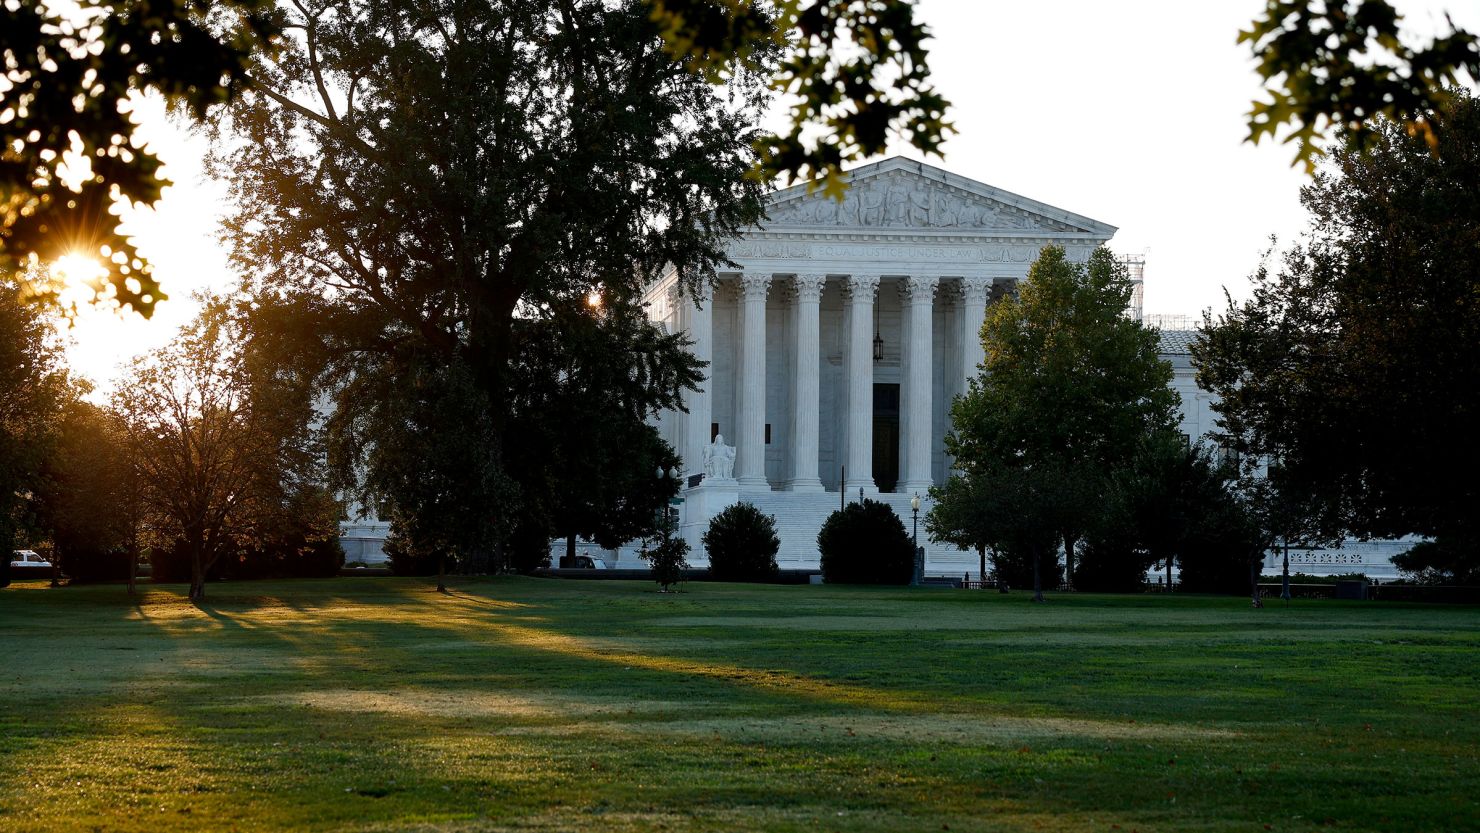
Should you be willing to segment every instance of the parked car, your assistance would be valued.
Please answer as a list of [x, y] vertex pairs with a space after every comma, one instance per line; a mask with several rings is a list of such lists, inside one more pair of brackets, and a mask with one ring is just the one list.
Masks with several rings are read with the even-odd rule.
[[575, 555], [572, 562], [572, 567], [578, 569], [609, 569], [607, 564], [601, 559], [585, 555]]
[[51, 568], [52, 564], [33, 550], [15, 550], [10, 563], [10, 567]]

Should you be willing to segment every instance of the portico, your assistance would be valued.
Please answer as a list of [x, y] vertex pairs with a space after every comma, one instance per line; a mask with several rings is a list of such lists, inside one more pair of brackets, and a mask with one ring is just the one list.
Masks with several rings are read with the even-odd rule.
[[1013, 291], [1044, 245], [1062, 245], [1072, 258], [1082, 259], [1114, 233], [1113, 227], [913, 161], [894, 158], [849, 172], [850, 187], [842, 203], [798, 186], [771, 195], [768, 223], [743, 233], [727, 247], [733, 267], [697, 283], [671, 274], [653, 286], [648, 297], [651, 314], [671, 330], [687, 333], [697, 357], [709, 363], [701, 391], [687, 395], [686, 410], [662, 415], [663, 435], [683, 454], [687, 474], [703, 474], [703, 449], [720, 433], [735, 445], [734, 479], [726, 482], [704, 477], [690, 489], [681, 527], [695, 549], [692, 561], [704, 563], [698, 538], [712, 513], [737, 498], [751, 501], [796, 529], [782, 529], [782, 562], [816, 564], [815, 531], [841, 497], [880, 496], [891, 504], [945, 482], [950, 467], [943, 448], [952, 400], [963, 391], [983, 358], [979, 333], [991, 301]]

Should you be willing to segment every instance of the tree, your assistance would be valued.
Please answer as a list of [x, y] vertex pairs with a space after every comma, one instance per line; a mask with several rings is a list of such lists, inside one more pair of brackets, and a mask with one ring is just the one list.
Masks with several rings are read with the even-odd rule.
[[1449, 540], [1419, 542], [1405, 552], [1393, 557], [1392, 561], [1401, 571], [1420, 583], [1433, 584], [1480, 585], [1480, 558], [1476, 558], [1480, 548], [1473, 542], [1456, 542]]
[[649, 562], [654, 579], [660, 586], [662, 592], [670, 592], [672, 587], [683, 579], [684, 571], [690, 568], [686, 558], [690, 550], [689, 544], [683, 538], [673, 535], [675, 522], [666, 511], [659, 517], [657, 539], [649, 546], [645, 546], [641, 552], [641, 557]]
[[[607, 309], [596, 315], [585, 314], [555, 321], [518, 322], [520, 353], [513, 366], [513, 394], [508, 435], [518, 439], [506, 447], [505, 470], [522, 489], [515, 536], [539, 548], [545, 559], [550, 537], [566, 538], [570, 556], [577, 536], [609, 549], [656, 534], [654, 520], [678, 491], [678, 481], [653, 475], [679, 467], [680, 458], [645, 419], [660, 402], [675, 406], [666, 391], [698, 383], [699, 362], [685, 351], [679, 339], [654, 327], [635, 309]], [[669, 381], [653, 383], [654, 376], [669, 375]]]
[[[344, 472], [365, 475], [374, 499], [397, 517], [426, 527], [409, 533], [416, 541], [447, 533], [459, 554], [489, 558], [506, 541], [523, 499], [536, 499], [534, 482], [510, 468], [526, 378], [563, 381], [568, 355], [543, 356], [538, 347], [553, 343], [583, 362], [597, 362], [598, 354], [566, 344], [616, 346], [604, 356], [628, 382], [611, 393], [621, 414], [645, 415], [676, 405], [693, 367], [680, 338], [660, 334], [639, 306], [644, 286], [672, 265], [691, 283], [723, 262], [722, 237], [760, 217], [760, 186], [744, 177], [754, 160], [747, 141], [763, 95], [757, 79], [739, 79], [727, 90], [717, 89], [671, 61], [645, 8], [635, 3], [445, 2], [434, 6], [402, 0], [386, 3], [343, 2], [292, 13], [289, 23], [305, 28], [305, 41], [285, 47], [281, 59], [253, 71], [257, 84], [221, 127], [241, 138], [222, 158], [239, 209], [231, 222], [237, 262], [248, 272], [251, 291], [277, 305], [311, 297], [325, 310], [338, 389], [332, 431], [368, 428], [337, 444]], [[530, 410], [528, 419], [550, 419], [549, 411]], [[469, 99], [469, 89], [491, 91], [486, 98]]]
[[269, 540], [278, 529], [301, 520], [293, 514], [306, 492], [320, 488], [322, 478], [316, 471], [320, 458], [313, 443], [308, 398], [304, 389], [252, 360], [251, 340], [223, 302], [213, 301], [195, 323], [159, 353], [138, 359], [114, 396], [113, 405], [125, 423], [144, 503], [146, 535], [158, 550], [178, 550], [190, 563], [190, 599], [203, 600], [207, 575], [223, 556], [238, 555]]
[[1449, 31], [1426, 41], [1401, 28], [1402, 17], [1388, 0], [1267, 0], [1265, 13], [1239, 34], [1238, 41], [1249, 45], [1270, 99], [1254, 102], [1248, 116], [1249, 142], [1275, 136], [1284, 125], [1293, 128], [1282, 141], [1296, 143], [1295, 164], [1304, 164], [1309, 172], [1324, 153], [1321, 140], [1334, 129], [1340, 132], [1348, 152], [1372, 146], [1383, 123], [1396, 123], [1411, 135], [1420, 136], [1431, 152], [1439, 155], [1441, 125], [1429, 115], [1452, 104], [1452, 89], [1462, 75], [1480, 83], [1480, 38], [1448, 21]]
[[820, 529], [817, 540], [824, 580], [829, 583], [905, 585], [909, 583], [914, 572], [915, 555], [910, 537], [898, 515], [886, 503], [864, 499], [831, 513]]
[[45, 311], [27, 303], [20, 287], [13, 281], [0, 276], [0, 552], [7, 569], [18, 535], [29, 535], [36, 530], [36, 495], [40, 487], [44, 464], [54, 440], [57, 419], [76, 393], [63, 368], [62, 348]]
[[[980, 374], [952, 407], [953, 428], [946, 436], [946, 448], [956, 461], [957, 477], [1001, 484], [1019, 498], [1019, 510], [1038, 512], [1027, 505], [1034, 496], [1047, 502], [1041, 516], [1056, 523], [1072, 576], [1075, 543], [1093, 521], [1098, 502], [1085, 498], [1129, 460], [1146, 436], [1175, 429], [1178, 399], [1170, 387], [1171, 367], [1157, 357], [1157, 334], [1124, 315], [1131, 289], [1123, 266], [1105, 248], [1097, 249], [1085, 264], [1070, 263], [1061, 247], [1045, 247], [1016, 296], [1003, 299], [989, 310], [981, 335], [986, 354]], [[990, 516], [955, 509], [949, 503], [989, 493], [989, 487], [968, 485], [936, 490], [935, 533], [970, 538], [976, 534], [954, 529], [959, 521]], [[1036, 552], [1038, 517], [1018, 531]]]
[[1010, 465], [991, 460], [975, 463], [969, 476], [953, 475], [944, 486], [931, 489], [934, 505], [927, 518], [927, 529], [934, 541], [969, 542], [984, 551], [990, 550], [998, 582], [1010, 585], [1032, 585], [1034, 592], [1033, 600], [1042, 602], [1045, 570], [1054, 586], [1062, 574], [1057, 555], [1066, 528], [1080, 528], [1090, 516], [1097, 491], [1078, 469], [1067, 468], [1055, 459], [1034, 466]]
[[[0, 279], [71, 254], [99, 258], [107, 274], [93, 288], [147, 317], [165, 296], [110, 209], [117, 201], [153, 205], [166, 185], [157, 156], [133, 140], [137, 127], [128, 98], [140, 92], [157, 92], [201, 119], [211, 105], [228, 100], [244, 86], [254, 50], [266, 47], [277, 33], [272, 0], [177, 0], [158, 4], [135, 0], [91, 0], [85, 3], [28, 2], [0, 4], [0, 50], [5, 58], [4, 83], [0, 83], [0, 142], [7, 150], [0, 162]], [[76, 170], [79, 158], [88, 169]]]
[[752, 504], [741, 502], [727, 507], [711, 519], [709, 526], [701, 538], [708, 556], [710, 576], [721, 581], [765, 581], [773, 579], [778, 571], [776, 556], [780, 546], [780, 539], [776, 532], [774, 517], [764, 514]]
[[45, 475], [38, 491], [39, 517], [53, 545], [53, 554], [73, 582], [131, 579], [137, 548], [137, 489], [127, 434], [116, 413], [81, 399], [67, 404], [57, 423], [57, 439], [45, 462]]
[[1422, 136], [1410, 136], [1401, 124], [1383, 123], [1369, 151], [1340, 150], [1301, 195], [1313, 219], [1302, 241], [1286, 254], [1276, 270], [1262, 265], [1255, 275], [1253, 297], [1204, 322], [1204, 339], [1192, 349], [1200, 386], [1217, 396], [1221, 440], [1251, 464], [1274, 463], [1281, 525], [1293, 530], [1286, 540], [1420, 535], [1458, 542], [1476, 542], [1480, 439], [1473, 430], [1480, 394], [1480, 214], [1480, 100], [1458, 92], [1450, 106], [1428, 116], [1440, 128], [1436, 158]]

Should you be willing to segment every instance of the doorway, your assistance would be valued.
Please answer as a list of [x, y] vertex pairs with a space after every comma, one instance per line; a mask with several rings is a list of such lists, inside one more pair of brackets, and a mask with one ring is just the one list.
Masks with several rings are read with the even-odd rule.
[[872, 464], [875, 483], [881, 492], [895, 492], [899, 474], [900, 392], [900, 384], [876, 383], [873, 387], [873, 445]]

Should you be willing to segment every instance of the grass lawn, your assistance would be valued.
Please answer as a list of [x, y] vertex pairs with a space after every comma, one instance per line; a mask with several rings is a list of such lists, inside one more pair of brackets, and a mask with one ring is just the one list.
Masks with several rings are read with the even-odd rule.
[[660, 595], [650, 583], [507, 579], [461, 582], [445, 597], [423, 580], [358, 579], [211, 585], [208, 605], [189, 605], [180, 586], [151, 587], [136, 606], [119, 586], [52, 589], [27, 581], [0, 592], [0, 831], [406, 830], [929, 831], [1480, 830], [1480, 609], [1310, 600], [1253, 611], [1241, 598], [1061, 595], [1035, 607], [1025, 593], [689, 584], [680, 595]]

